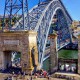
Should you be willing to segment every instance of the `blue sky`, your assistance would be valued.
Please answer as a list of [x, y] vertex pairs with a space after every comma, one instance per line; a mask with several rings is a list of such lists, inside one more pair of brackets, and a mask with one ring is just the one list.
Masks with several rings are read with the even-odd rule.
[[74, 21], [75, 20], [80, 20], [80, 0], [62, 0], [68, 12]]
[[[64, 4], [67, 10], [71, 16], [73, 20], [80, 20], [80, 0], [62, 0], [62, 1]], [[0, 14], [3, 14], [4, 12], [4, 8], [5, 4], [4, 6], [5, 0], [0, 0]], [[29, 6], [30, 8], [37, 4], [38, 2], [38, 0], [28, 0], [29, 2]]]

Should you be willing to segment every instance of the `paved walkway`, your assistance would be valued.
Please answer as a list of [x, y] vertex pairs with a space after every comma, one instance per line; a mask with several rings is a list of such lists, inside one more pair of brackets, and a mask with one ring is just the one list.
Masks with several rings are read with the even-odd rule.
[[70, 80], [80, 80], [80, 75], [79, 74], [75, 74], [67, 73], [56, 72], [56, 73], [51, 76], [53, 77], [57, 77], [61, 76], [64, 77], [62, 76], [67, 77], [72, 79]]
[[[70, 74], [70, 73], [59, 73], [59, 72], [56, 72], [55, 74], [52, 75], [52, 77], [51, 76], [49, 80], [67, 80], [67, 79], [54, 78], [54, 75], [60, 76], [59, 75], [70, 77], [73, 78], [73, 80], [80, 80], [80, 75], [77, 74]], [[25, 78], [22, 78], [21, 76], [15, 77], [12, 78], [12, 80], [30, 80], [31, 79], [31, 76], [26, 75]], [[3, 74], [3, 73], [0, 73], [0, 80], [3, 80], [12, 75], [11, 74]], [[32, 80], [48, 80], [47, 78], [36, 78], [33, 76], [33, 79]], [[52, 77], [53, 77], [53, 78]], [[71, 80], [72, 80], [72, 79]]]
[[[21, 78], [21, 76], [16, 77], [12, 77], [12, 80], [30, 80], [31, 76], [27, 76], [29, 75], [25, 76], [25, 78]], [[0, 73], [0, 80], [3, 80], [12, 75], [10, 74], [6, 74]], [[34, 75], [32, 80], [49, 80], [46, 78], [34, 78]], [[64, 79], [52, 78], [49, 79], [52, 80], [66, 80]]]
[[5, 79], [9, 76], [11, 75], [9, 74], [0, 73], [0, 80], [4, 80]]
[[[38, 78], [34, 79], [34, 77], [32, 80], [48, 80], [47, 78]], [[67, 79], [62, 79], [54, 78], [50, 78], [49, 80], [66, 80]], [[30, 78], [25, 77], [25, 79], [17, 79], [18, 80], [31, 80]], [[12, 80], [16, 80], [15, 78]]]

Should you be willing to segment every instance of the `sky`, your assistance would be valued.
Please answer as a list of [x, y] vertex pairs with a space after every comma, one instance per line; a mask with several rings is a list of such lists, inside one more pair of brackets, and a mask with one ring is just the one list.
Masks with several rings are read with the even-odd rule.
[[[64, 4], [68, 12], [72, 18], [73, 20], [77, 20], [78, 21], [79, 20], [80, 22], [80, 0], [62, 0], [62, 1]], [[5, 5], [5, 0], [0, 0], [0, 14], [4, 14], [4, 5], [5, 7], [4, 3]], [[37, 4], [39, 0], [28, 0], [29, 6], [29, 8], [31, 8]]]

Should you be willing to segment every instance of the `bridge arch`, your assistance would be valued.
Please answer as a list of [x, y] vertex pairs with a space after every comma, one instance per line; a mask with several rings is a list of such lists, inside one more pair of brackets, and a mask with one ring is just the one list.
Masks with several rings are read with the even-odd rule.
[[[71, 22], [71, 21], [67, 14], [66, 13], [64, 9], [58, 1], [54, 2], [53, 0], [45, 9], [42, 14], [39, 20], [38, 21], [37, 25], [36, 23], [35, 31], [38, 31], [38, 40], [39, 46], [38, 44], [39, 50], [39, 58], [40, 56], [39, 60], [41, 64], [42, 67], [43, 62], [44, 54], [46, 46], [46, 44], [49, 32], [52, 20], [54, 16], [58, 10], [61, 10], [66, 20], [68, 27], [69, 31], [70, 35], [72, 35], [71, 34], [70, 31], [70, 27], [69, 29]], [[70, 38], [71, 40], [71, 37], [72, 36], [70, 36]], [[54, 3], [54, 7], [53, 5]]]

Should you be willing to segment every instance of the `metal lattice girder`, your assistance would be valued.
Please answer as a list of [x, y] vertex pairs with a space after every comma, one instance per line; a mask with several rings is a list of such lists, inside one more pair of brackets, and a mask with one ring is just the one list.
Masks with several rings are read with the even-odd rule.
[[[44, 54], [46, 46], [48, 36], [50, 28], [52, 21], [53, 18], [56, 13], [57, 10], [61, 10], [63, 13], [65, 17], [66, 21], [68, 25], [67, 24], [68, 28], [70, 34], [70, 29], [69, 28], [72, 21], [72, 20], [69, 15], [66, 11], [60, 0], [51, 0], [50, 2], [45, 4], [41, 4], [36, 6], [30, 10], [28, 16], [26, 15], [28, 14], [23, 15], [25, 16], [24, 17], [26, 21], [25, 25], [27, 26], [25, 26], [25, 30], [28, 30], [29, 30], [29, 27], [30, 26], [30, 30], [32, 30], [39, 32], [38, 33], [38, 38], [37, 36], [38, 43], [38, 47], [39, 57], [39, 61], [42, 67], [43, 62]], [[18, 21], [20, 22], [17, 22], [13, 27], [12, 26], [13, 30], [18, 30], [16, 31], [23, 30], [24, 30], [24, 29], [21, 29], [21, 26], [23, 26], [18, 23], [22, 23], [22, 18]], [[30, 17], [29, 18], [30, 23], [29, 23], [28, 22], [28, 18], [26, 17]], [[61, 47], [63, 46], [59, 47], [59, 50]], [[28, 24], [30, 25], [28, 26], [28, 25]], [[71, 36], [70, 37], [71, 39]]]
[[[28, 16], [25, 14], [25, 30], [28, 30], [30, 25], [30, 30], [34, 30], [39, 18], [40, 18], [41, 15], [47, 5], [47, 4], [44, 5], [39, 5], [38, 7], [38, 5], [34, 7], [34, 8], [30, 10]], [[22, 23], [22, 18], [21, 18], [18, 23], [17, 23], [12, 27], [14, 31], [14, 29], [17, 30], [24, 30], [19, 27], [23, 25], [18, 24], [21, 23]], [[28, 18], [29, 16], [29, 25], [28, 23], [27, 19], [28, 20], [27, 16]]]
[[[5, 0], [5, 10], [4, 10], [4, 25], [3, 28], [6, 27], [6, 24], [8, 24], [9, 30], [12, 28], [13, 25], [17, 22], [18, 22], [20, 18], [22, 17], [22, 22], [19, 22], [19, 23], [21, 26], [19, 26], [21, 29], [25, 29], [24, 24], [25, 24], [25, 19], [24, 19], [25, 17], [24, 17], [25, 13], [28, 13], [28, 3], [27, 0]], [[8, 18], [8, 21], [6, 23], [5, 18]], [[29, 23], [29, 21], [26, 22]], [[27, 15], [28, 16], [28, 14]], [[28, 18], [28, 17], [27, 18]], [[29, 19], [28, 19], [29, 20]]]
[[[47, 40], [50, 27], [52, 20], [53, 17], [57, 10], [60, 9], [62, 10], [65, 16], [67, 21], [66, 21], [68, 24], [71, 24], [71, 20], [70, 19], [66, 13], [63, 7], [59, 1], [57, 0], [50, 2], [46, 7], [39, 20], [35, 28], [36, 31], [38, 31], [38, 36], [39, 50], [39, 55], [40, 59], [39, 57], [41, 63], [41, 65], [43, 61], [42, 61], [44, 57], [44, 53], [46, 45]], [[70, 25], [67, 26], [69, 27]], [[66, 45], [66, 44], [65, 43], [65, 45]], [[62, 47], [62, 46], [61, 45], [61, 47]]]

